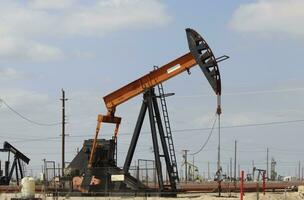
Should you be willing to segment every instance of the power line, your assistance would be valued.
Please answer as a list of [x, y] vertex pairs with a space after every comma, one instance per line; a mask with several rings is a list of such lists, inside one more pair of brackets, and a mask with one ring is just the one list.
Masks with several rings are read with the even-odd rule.
[[[299, 119], [297, 120], [278, 121], [277, 121], [262, 123], [256, 123], [239, 125], [227, 126], [223, 126], [221, 127], [222, 129], [235, 128], [255, 127], [260, 126], [264, 126], [277, 125], [284, 124], [297, 123], [304, 122], [304, 119]], [[210, 128], [197, 128], [179, 129], [173, 130], [171, 131], [176, 133], [180, 132], [185, 132], [200, 131], [204, 131], [211, 130], [214, 128], [212, 127]], [[68, 137], [73, 138], [90, 137], [93, 135], [71, 135]], [[25, 141], [41, 141], [49, 138], [40, 138], [42, 139], [36, 138], [38, 139], [34, 139], [22, 140]], [[123, 132], [119, 134], [122, 136], [123, 135], [131, 135], [134, 133], [130, 132]], [[148, 131], [144, 131], [141, 133], [146, 134], [151, 133]], [[56, 140], [57, 139], [61, 137], [56, 137]], [[55, 138], [51, 138], [54, 139], [55, 139]], [[19, 142], [18, 140], [17, 142]]]
[[293, 123], [304, 122], [304, 119], [297, 119], [299, 120], [295, 120], [279, 121], [268, 122], [262, 123], [258, 123], [246, 124], [240, 125], [228, 126], [224, 126], [221, 128], [234, 128], [251, 127], [263, 126], [274, 125], [286, 124]]
[[15, 143], [26, 142], [30, 142], [41, 141], [48, 140], [49, 143], [49, 140], [54, 140], [62, 138], [59, 136], [54, 136], [56, 137], [52, 137], [38, 138], [29, 139], [17, 140], [13, 142]]
[[[238, 128], [253, 127], [260, 126], [264, 126], [277, 125], [284, 124], [297, 123], [304, 122], [304, 119], [299, 119], [295, 120], [279, 121], [268, 122], [262, 123], [252, 123], [237, 125], [226, 126], [222, 126], [221, 129]], [[203, 131], [207, 131], [213, 129], [212, 127], [208, 127], [204, 128], [195, 128], [177, 129], [171, 131], [175, 133], [184, 132], [188, 132]], [[74, 138], [81, 137], [89, 137], [93, 135], [88, 135], [82, 134], [84, 135], [72, 135], [69, 137], [76, 137]], [[121, 131], [120, 136], [128, 135], [132, 135], [134, 133], [132, 132], [122, 132]], [[147, 134], [151, 132], [149, 131], [142, 131], [143, 134]], [[82, 131], [80, 132], [84, 132], [86, 131]], [[71, 132], [73, 132], [72, 130]]]
[[[223, 129], [236, 128], [251, 127], [264, 126], [275, 125], [286, 124], [293, 123], [304, 122], [304, 119], [300, 119], [296, 120], [292, 120], [282, 121], [277, 121], [261, 123], [251, 123], [238, 125], [224, 126], [220, 127]], [[178, 132], [193, 131], [210, 130], [212, 129], [212, 127], [210, 128], [199, 128], [183, 129], [173, 130], [173, 132]]]
[[[19, 112], [14, 109], [9, 105], [4, 100], [0, 98], [0, 103], [1, 101], [3, 105], [4, 104], [8, 109], [21, 118], [33, 124], [40, 126], [55, 126], [60, 124], [59, 122], [57, 123], [43, 123], [32, 120], [19, 113]], [[0, 106], [1, 108], [1, 104]]]
[[[304, 88], [286, 88], [288, 89], [283, 89], [265, 90], [259, 90], [251, 91], [241, 92], [237, 92], [225, 93], [224, 96], [244, 95], [248, 95], [263, 94], [277, 93], [288, 92], [294, 92], [303, 91], [304, 89]], [[201, 97], [210, 97], [214, 95], [208, 94], [195, 94], [193, 95], [185, 95], [175, 96], [175, 98], [184, 98]]]

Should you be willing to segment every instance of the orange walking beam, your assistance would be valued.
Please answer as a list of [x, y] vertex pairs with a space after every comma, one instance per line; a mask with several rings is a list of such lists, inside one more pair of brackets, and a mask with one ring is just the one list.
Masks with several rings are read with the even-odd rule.
[[128, 84], [125, 86], [109, 94], [103, 98], [106, 106], [110, 114], [111, 113], [115, 112], [116, 105], [117, 106], [142, 93], [147, 89], [156, 86], [156, 85], [165, 81], [189, 69], [197, 64], [194, 58], [190, 52], [186, 54], [157, 69]]

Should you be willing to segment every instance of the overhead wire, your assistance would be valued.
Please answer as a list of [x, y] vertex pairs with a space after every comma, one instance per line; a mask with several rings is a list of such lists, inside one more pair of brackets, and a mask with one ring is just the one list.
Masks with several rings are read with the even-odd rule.
[[[27, 117], [26, 117], [20, 113], [10, 106], [7, 102], [0, 98], [0, 102], [4, 105], [12, 112], [24, 120], [25, 120], [33, 124], [40, 126], [56, 126], [62, 123], [59, 122], [53, 123], [43, 123], [35, 121]], [[1, 108], [1, 104], [0, 106]]]
[[[225, 126], [221, 126], [221, 129], [236, 128], [250, 127], [261, 126], [276, 125], [293, 123], [304, 122], [304, 119], [299, 119], [295, 120], [279, 121], [268, 122], [262, 123], [252, 123], [237, 125]], [[191, 131], [189, 132], [196, 131], [205, 131], [213, 129], [212, 127], [208, 127], [204, 128], [196, 128], [178, 129], [173, 130], [171, 131], [175, 133], [180, 132], [184, 132]], [[130, 132], [122, 132], [121, 131], [120, 136], [127, 135], [131, 135], [134, 133]], [[84, 137], [89, 136], [91, 135], [72, 135], [69, 137]], [[142, 131], [143, 134], [147, 134], [151, 132], [148, 131]]]
[[[299, 119], [297, 120], [278, 121], [263, 123], [257, 123], [238, 125], [226, 126], [222, 126], [221, 129], [236, 128], [255, 127], [260, 126], [264, 126], [277, 125], [284, 124], [295, 123], [304, 122], [304, 119]], [[187, 132], [198, 131], [205, 131], [214, 129], [214, 126], [207, 128], [198, 128], [180, 129], [172, 130], [173, 134], [175, 132], [184, 132], [189, 131]], [[39, 138], [23, 140], [22, 142], [40, 141], [42, 141], [46, 139], [50, 139], [48, 137], [44, 137], [39, 139]], [[71, 135], [68, 137], [73, 138], [79, 138], [86, 137], [90, 137], [93, 135]], [[132, 132], [125, 132], [121, 133], [121, 136], [128, 135], [132, 135]], [[146, 134], [151, 133], [148, 131], [144, 131], [141, 133]], [[60, 139], [60, 137], [55, 137], [57, 138], [56, 139]], [[21, 142], [22, 141], [15, 141], [17, 142]], [[51, 138], [54, 139], [55, 139], [55, 138]]]
[[61, 137], [59, 136], [56, 136], [52, 137], [39, 138], [27, 139], [13, 141], [14, 143], [18, 143], [23, 142], [21, 143], [28, 142], [43, 141], [48, 140], [49, 143], [51, 141], [49, 140], [54, 140], [61, 139]]
[[[255, 91], [243, 92], [227, 93], [225, 94], [226, 96], [233, 95], [259, 94], [272, 93], [288, 92], [292, 92], [302, 90], [304, 90], [304, 88], [291, 88], [293, 89], [287, 88], [289, 89], [266, 90], [264, 90], [258, 91], [260, 90]], [[59, 123], [61, 122], [53, 123], [43, 123], [37, 122], [26, 117], [18, 112], [10, 106], [4, 100], [0, 98], [0, 108], [3, 104], [6, 106], [13, 112], [20, 117], [25, 120], [31, 123], [42, 126], [53, 126], [61, 124]], [[204, 94], [196, 94], [198, 95], [175, 96], [178, 98], [197, 97], [206, 96], [210, 96], [212, 95]], [[232, 128], [230, 127], [221, 127], [224, 128]], [[257, 124], [260, 125], [266, 125], [264, 124]], [[232, 126], [235, 127], [241, 127], [239, 126]], [[208, 130], [211, 128], [205, 128]], [[176, 130], [179, 131], [183, 131], [181, 130]], [[199, 129], [197, 130], [201, 130], [203, 129]], [[303, 121], [304, 121], [304, 120], [300, 120]]]
[[[283, 89], [265, 90], [257, 90], [242, 92], [235, 92], [225, 93], [225, 96], [244, 95], [248, 95], [263, 94], [279, 93], [284, 92], [292, 92], [303, 91], [304, 89], [304, 88], [286, 88], [288, 89]], [[185, 98], [202, 97], [210, 97], [214, 95], [208, 94], [195, 94], [193, 95], [176, 95], [175, 98]]]
[[239, 125], [225, 126], [220, 127], [222, 128], [234, 128], [251, 127], [264, 126], [273, 125], [286, 124], [291, 123], [304, 122], [304, 119], [296, 119], [298, 120], [294, 120], [278, 121], [269, 122], [261, 123], [255, 123], [247, 124]]

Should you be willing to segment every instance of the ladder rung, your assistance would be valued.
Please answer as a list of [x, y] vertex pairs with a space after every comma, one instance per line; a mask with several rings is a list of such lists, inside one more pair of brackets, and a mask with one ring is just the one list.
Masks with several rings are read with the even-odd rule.
[[[165, 138], [167, 139], [167, 143], [170, 156], [169, 155], [173, 169], [173, 173], [171, 173], [172, 176], [174, 180], [178, 180], [178, 172], [175, 153], [174, 147], [171, 130], [170, 126], [169, 115], [167, 110], [166, 97], [165, 97], [163, 85], [161, 83], [157, 85], [157, 86], [160, 99], [161, 111], [162, 109], [164, 123], [165, 129]], [[164, 157], [164, 155], [159, 155], [160, 157]], [[155, 117], [155, 122], [157, 121]], [[153, 68], [156, 69], [158, 68]]]

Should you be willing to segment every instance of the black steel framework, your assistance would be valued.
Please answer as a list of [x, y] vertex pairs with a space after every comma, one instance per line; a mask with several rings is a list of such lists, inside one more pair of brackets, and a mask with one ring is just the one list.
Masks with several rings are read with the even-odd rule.
[[[168, 147], [159, 109], [157, 101], [157, 96], [155, 95], [154, 88], [150, 88], [145, 92], [143, 96], [143, 100], [141, 108], [134, 131], [126, 158], [123, 169], [125, 173], [128, 173], [132, 160], [144, 120], [147, 110], [148, 110], [149, 119], [151, 131], [155, 161], [156, 168], [159, 187], [160, 192], [170, 191], [171, 192], [176, 192], [177, 188], [176, 187], [176, 182], [175, 173], [170, 158]], [[168, 174], [169, 178], [169, 185], [164, 185], [163, 175], [161, 161], [161, 157], [163, 157], [165, 161]], [[159, 135], [160, 143], [164, 154], [160, 154], [158, 138], [158, 133]]]
[[[20, 180], [24, 177], [24, 173], [21, 165], [21, 161], [25, 162], [27, 165], [29, 162], [31, 160], [9, 143], [8, 142], [4, 142], [3, 149], [0, 149], [0, 152], [8, 152], [8, 159], [5, 163], [5, 175], [1, 177], [0, 178], [0, 185], [9, 185], [11, 179], [14, 172], [15, 170], [16, 182], [17, 180], [17, 185], [19, 185], [19, 180]], [[14, 155], [14, 159], [10, 169], [9, 170], [10, 160], [10, 153], [13, 153]], [[20, 177], [19, 178], [19, 173], [20, 173]]]
[[[165, 130], [165, 136], [167, 140], [168, 144], [169, 153], [172, 166], [173, 170], [173, 174], [172, 175], [173, 179], [177, 182], [179, 181], [178, 169], [177, 164], [175, 150], [174, 146], [173, 139], [170, 122], [169, 117], [166, 100], [166, 95], [164, 91], [162, 83], [161, 83], [157, 85], [157, 86], [159, 94], [160, 103], [162, 110], [163, 117]], [[170, 94], [166, 94], [169, 95], [174, 95], [174, 93]]]

